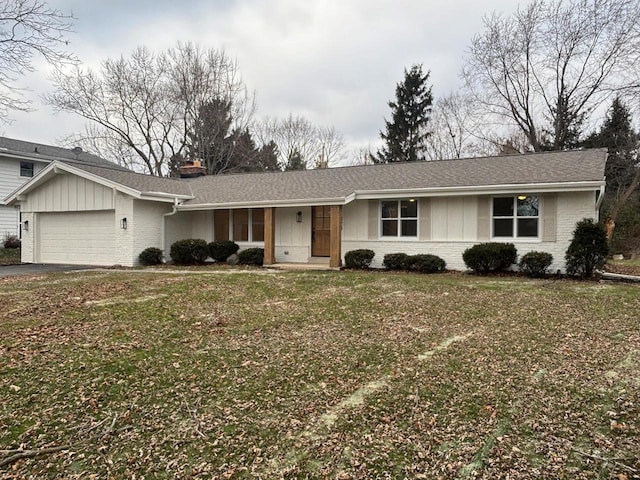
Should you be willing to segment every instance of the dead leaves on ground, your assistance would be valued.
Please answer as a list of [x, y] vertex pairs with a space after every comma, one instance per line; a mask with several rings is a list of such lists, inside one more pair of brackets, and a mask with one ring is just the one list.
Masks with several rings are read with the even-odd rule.
[[[637, 478], [640, 470], [638, 318], [640, 291], [634, 287], [565, 282], [546, 282], [454, 276], [389, 275], [353, 273], [170, 276], [119, 273], [56, 275], [2, 282], [0, 321], [0, 450], [35, 450], [72, 444], [73, 448], [17, 460], [1, 473], [7, 477], [119, 478], [150, 475], [171, 478], [385, 478]], [[98, 435], [106, 419], [118, 418], [109, 435]]]

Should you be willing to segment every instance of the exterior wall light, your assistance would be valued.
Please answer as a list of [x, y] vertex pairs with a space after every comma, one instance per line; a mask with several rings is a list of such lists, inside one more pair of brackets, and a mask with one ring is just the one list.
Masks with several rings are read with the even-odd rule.
[[29, 221], [24, 221], [23, 224], [23, 229], [24, 231], [28, 231], [29, 229]]
[[127, 228], [127, 218], [125, 217], [123, 217], [120, 222], [121, 229], [126, 230]]
[[302, 223], [302, 212], [300, 211], [299, 210], [296, 214], [296, 223]]

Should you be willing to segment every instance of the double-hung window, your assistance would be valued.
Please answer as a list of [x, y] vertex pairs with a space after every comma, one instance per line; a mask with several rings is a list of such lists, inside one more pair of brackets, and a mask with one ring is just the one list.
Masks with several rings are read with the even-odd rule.
[[519, 196], [499, 197], [493, 197], [492, 214], [492, 229], [494, 238], [538, 238], [539, 234], [539, 197], [530, 195], [517, 195]]
[[403, 200], [381, 201], [381, 233], [382, 237], [417, 237], [418, 212], [417, 201], [414, 199]]
[[235, 209], [233, 212], [233, 241], [254, 242], [260, 242], [264, 241], [264, 209]]
[[33, 162], [29, 162], [21, 161], [20, 164], [20, 176], [23, 177], [33, 177], [34, 175], [34, 164]]

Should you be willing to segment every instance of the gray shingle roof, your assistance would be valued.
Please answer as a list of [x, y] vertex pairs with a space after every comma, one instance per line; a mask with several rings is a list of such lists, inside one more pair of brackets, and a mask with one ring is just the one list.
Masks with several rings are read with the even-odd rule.
[[82, 151], [76, 152], [70, 149], [48, 145], [13, 139], [5, 137], [0, 137], [0, 156], [3, 152], [17, 154], [33, 159], [35, 161], [50, 162], [56, 160], [72, 164], [86, 164], [104, 166], [121, 170], [128, 171], [126, 168], [87, 152]]
[[184, 202], [185, 206], [236, 204], [258, 204], [315, 200], [339, 203], [356, 192], [375, 191], [373, 192], [448, 188], [485, 187], [513, 185], [550, 184], [584, 182], [603, 182], [607, 149], [591, 149], [560, 152], [551, 152], [478, 158], [346, 167], [300, 171], [256, 173], [208, 176], [185, 180], [158, 177], [136, 173], [118, 167], [75, 162], [73, 166], [143, 193], [162, 193], [195, 197]]
[[193, 196], [192, 191], [187, 181], [171, 178], [153, 176], [115, 168], [75, 163], [73, 166], [117, 183], [124, 186], [137, 190], [143, 193], [165, 193], [175, 195]]
[[605, 149], [583, 150], [449, 160], [333, 168], [301, 171], [229, 175], [200, 177], [189, 182], [196, 197], [186, 205], [280, 201], [310, 199], [325, 199], [344, 198], [358, 191], [390, 191], [394, 190], [535, 184], [603, 181], [607, 153]]

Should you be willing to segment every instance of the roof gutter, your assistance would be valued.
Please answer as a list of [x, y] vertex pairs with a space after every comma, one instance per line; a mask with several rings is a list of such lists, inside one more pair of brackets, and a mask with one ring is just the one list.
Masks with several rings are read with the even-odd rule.
[[585, 181], [583, 182], [568, 182], [528, 184], [516, 184], [472, 186], [423, 188], [383, 190], [361, 190], [354, 192], [355, 198], [361, 199], [399, 198], [397, 196], [447, 196], [452, 194], [461, 195], [469, 195], [503, 193], [546, 193], [562, 191], [575, 191], [596, 190], [602, 188], [605, 182], [600, 181]]
[[206, 210], [216, 209], [237, 208], [275, 207], [301, 207], [310, 206], [333, 205], [343, 205], [349, 202], [344, 197], [337, 197], [333, 198], [305, 199], [277, 200], [270, 200], [235, 202], [226, 202], [186, 205], [180, 205], [179, 210], [183, 211]]
[[161, 234], [161, 248], [164, 256], [166, 247], [166, 218], [176, 214], [178, 210], [177, 208], [179, 205], [179, 199], [175, 196], [172, 211], [162, 215]]

